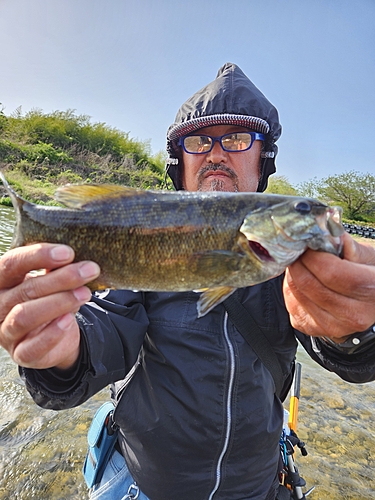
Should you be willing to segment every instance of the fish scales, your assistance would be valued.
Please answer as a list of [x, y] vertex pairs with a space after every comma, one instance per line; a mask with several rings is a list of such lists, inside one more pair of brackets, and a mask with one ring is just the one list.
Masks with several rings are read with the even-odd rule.
[[23, 200], [13, 191], [0, 170], [0, 176], [11, 197], [18, 218], [12, 246], [18, 246], [41, 242], [62, 243], [71, 246], [75, 252], [75, 260], [94, 260], [102, 268], [99, 278], [90, 284], [91, 289], [120, 288], [150, 291], [182, 291], [207, 289], [200, 297], [197, 305], [199, 317], [206, 313], [237, 288], [257, 284], [280, 274], [309, 247], [338, 254], [340, 250], [340, 236], [344, 231], [340, 222], [340, 210], [335, 207], [330, 208], [315, 199], [259, 193], [204, 193], [145, 191], [110, 185], [94, 185], [66, 186], [58, 189], [56, 197], [67, 208], [39, 206]]
[[170, 290], [188, 290], [207, 287], [207, 280], [216, 285], [222, 282], [222, 276], [217, 276], [217, 269], [201, 269], [198, 279], [196, 272], [200, 258], [193, 259], [192, 255], [219, 249], [230, 252], [235, 246], [238, 238], [238, 229], [249, 209], [241, 197], [229, 200], [224, 209], [218, 212], [216, 200], [211, 196], [207, 199], [190, 196], [165, 196], [161, 192], [152, 197], [134, 196], [130, 200], [126, 197], [113, 207], [107, 199], [85, 210], [59, 209], [57, 215], [55, 210], [46, 209], [37, 205], [24, 204], [22, 209], [20, 232], [22, 239], [15, 244], [29, 244], [41, 241], [69, 244], [75, 251], [77, 260], [95, 260], [103, 270], [100, 280], [91, 286], [100, 288], [113, 286], [117, 288], [126, 284], [128, 288]]

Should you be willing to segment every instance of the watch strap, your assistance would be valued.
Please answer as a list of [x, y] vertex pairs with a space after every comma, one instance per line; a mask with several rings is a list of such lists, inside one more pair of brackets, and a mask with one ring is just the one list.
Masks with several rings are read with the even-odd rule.
[[321, 339], [325, 344], [334, 348], [344, 353], [348, 354], [352, 354], [363, 349], [368, 343], [375, 340], [375, 324], [368, 329], [362, 332], [357, 332], [349, 336], [344, 342], [340, 343], [336, 343], [331, 339], [327, 337], [321, 337]]

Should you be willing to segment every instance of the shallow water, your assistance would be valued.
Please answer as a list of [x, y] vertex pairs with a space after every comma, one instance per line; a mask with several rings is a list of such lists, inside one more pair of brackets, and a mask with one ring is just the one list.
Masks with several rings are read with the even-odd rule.
[[0, 347], [0, 405], [1, 409], [0, 422], [0, 499], [65, 499], [83, 499], [88, 497], [87, 490], [81, 475], [81, 470], [86, 451], [86, 434], [95, 410], [108, 396], [103, 392], [79, 408], [58, 412], [41, 409], [34, 404], [19, 378], [17, 370], [7, 353]]
[[[79, 408], [57, 412], [38, 408], [31, 399], [18, 376], [17, 369], [7, 353], [0, 347], [0, 499], [75, 500], [87, 498], [87, 490], [81, 474], [81, 470], [86, 452], [86, 434], [93, 415], [100, 404], [108, 398], [108, 391], [103, 391]], [[301, 457], [297, 451], [296, 457], [300, 472], [307, 482], [308, 487], [315, 485], [316, 489], [308, 498], [312, 500], [366, 500], [375, 499], [375, 414], [374, 409], [375, 383], [356, 385], [349, 384], [319, 367], [300, 349], [297, 355], [303, 366], [298, 432], [300, 438], [307, 443], [308, 457]], [[0, 254], [9, 248], [14, 221], [13, 210], [0, 206]]]
[[350, 384], [342, 380], [336, 375], [321, 369], [300, 347], [297, 358], [302, 362], [302, 381], [301, 396], [299, 405], [298, 434], [301, 439], [306, 442], [308, 457], [302, 457], [297, 451], [296, 458], [301, 474], [310, 486], [316, 485], [316, 489], [308, 498], [312, 500], [369, 500], [375, 498], [375, 403], [375, 383], [361, 384]]

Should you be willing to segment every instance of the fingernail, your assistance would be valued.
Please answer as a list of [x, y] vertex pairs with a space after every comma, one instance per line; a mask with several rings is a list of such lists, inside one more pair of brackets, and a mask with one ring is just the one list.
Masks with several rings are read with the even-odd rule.
[[73, 291], [74, 296], [76, 297], [79, 302], [85, 302], [89, 301], [91, 297], [91, 293], [89, 289], [86, 287], [81, 287], [74, 290]]
[[92, 262], [84, 262], [79, 268], [79, 273], [81, 277], [85, 279], [89, 279], [97, 277], [100, 273], [100, 269], [98, 265], [96, 263]]
[[58, 245], [60, 246], [56, 246], [51, 249], [50, 254], [53, 260], [58, 261], [65, 261], [73, 257], [73, 251], [69, 246], [63, 245]]
[[67, 330], [71, 327], [73, 323], [75, 318], [74, 317], [71, 313], [68, 313], [61, 317], [57, 323], [58, 328], [59, 328], [62, 330]]

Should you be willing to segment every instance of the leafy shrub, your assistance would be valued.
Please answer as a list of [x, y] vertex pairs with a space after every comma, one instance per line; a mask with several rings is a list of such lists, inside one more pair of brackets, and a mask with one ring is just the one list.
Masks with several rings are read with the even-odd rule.
[[[38, 200], [48, 203], [56, 186], [68, 183], [116, 183], [134, 187], [159, 189], [164, 185], [164, 167], [166, 155], [163, 151], [152, 157], [149, 143], [130, 139], [129, 134], [100, 123], [92, 124], [86, 115], [77, 115], [71, 110], [64, 112], [56, 111], [46, 115], [40, 110], [34, 110], [23, 116], [20, 107], [11, 117], [4, 117], [5, 128], [0, 128], [0, 162], [4, 164], [7, 172], [19, 192], [28, 199]], [[0, 125], [3, 114], [0, 110]]]

